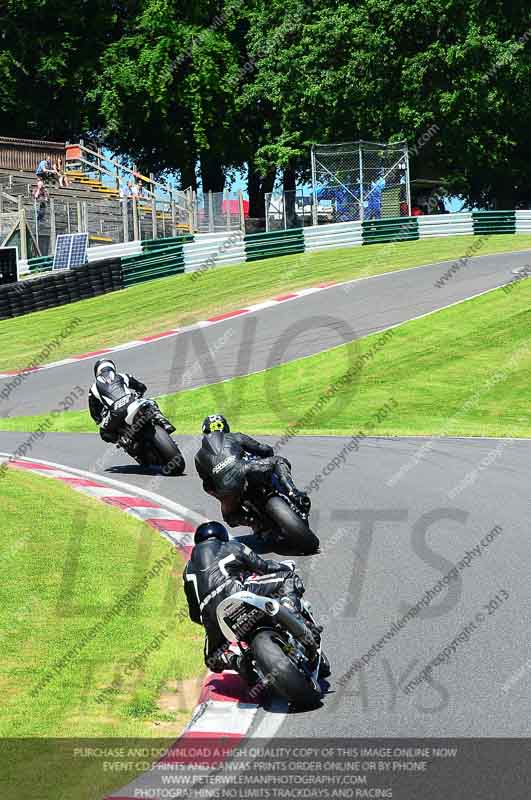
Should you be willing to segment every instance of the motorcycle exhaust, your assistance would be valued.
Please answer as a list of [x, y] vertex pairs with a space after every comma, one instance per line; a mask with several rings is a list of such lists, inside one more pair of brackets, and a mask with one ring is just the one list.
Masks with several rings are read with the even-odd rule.
[[279, 604], [278, 610], [275, 616], [281, 625], [282, 625], [297, 639], [307, 646], [317, 648], [317, 644], [313, 635], [305, 623], [297, 618], [293, 612], [289, 610], [286, 606]]

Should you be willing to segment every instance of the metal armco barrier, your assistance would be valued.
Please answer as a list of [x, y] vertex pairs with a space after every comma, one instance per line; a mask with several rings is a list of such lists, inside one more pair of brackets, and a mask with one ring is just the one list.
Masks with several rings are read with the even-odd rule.
[[142, 254], [121, 259], [123, 274], [123, 282], [124, 288], [139, 283], [185, 272], [185, 264], [183, 250], [183, 244], [194, 240], [192, 235], [184, 235], [160, 240], [149, 240], [142, 242]]
[[305, 246], [304, 233], [302, 228], [291, 229], [246, 235], [245, 240], [246, 262], [254, 261], [284, 255], [302, 253], [305, 251]]
[[510, 233], [516, 233], [516, 222], [515, 211], [510, 211], [472, 212], [474, 228], [474, 234], [479, 235], [484, 235]]
[[531, 233], [531, 210], [522, 210], [515, 212], [516, 222], [516, 233]]
[[216, 267], [245, 262], [246, 258], [245, 247], [245, 236], [239, 229], [230, 232], [205, 234], [195, 237], [194, 241], [185, 244], [183, 248], [186, 272], [198, 272], [202, 273]]
[[357, 221], [353, 222], [335, 223], [330, 224], [308, 227], [304, 229], [304, 235], [305, 251], [315, 251], [334, 248], [343, 248], [361, 245], [363, 240], [361, 223]]
[[474, 229], [472, 216], [472, 212], [457, 212], [459, 213], [420, 216], [418, 217], [419, 239], [428, 238], [433, 238], [460, 235], [470, 235], [474, 234]]
[[394, 217], [396, 218], [375, 219], [362, 222], [363, 238], [363, 244], [386, 243], [419, 239], [418, 217]]

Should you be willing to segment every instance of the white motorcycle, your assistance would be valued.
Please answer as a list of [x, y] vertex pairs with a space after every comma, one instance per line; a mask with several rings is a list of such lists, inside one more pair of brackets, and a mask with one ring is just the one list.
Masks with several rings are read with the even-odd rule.
[[[330, 676], [330, 664], [321, 647], [320, 636], [316, 637], [310, 628], [292, 610], [275, 598], [260, 596], [248, 591], [240, 591], [223, 600], [217, 608], [217, 618], [221, 631], [229, 642], [236, 642], [243, 653], [250, 653], [253, 671], [258, 675], [260, 687], [269, 688], [288, 699], [290, 703], [300, 708], [311, 708], [319, 704], [323, 693], [318, 679]], [[301, 612], [303, 617], [318, 629], [309, 603], [301, 599]]]

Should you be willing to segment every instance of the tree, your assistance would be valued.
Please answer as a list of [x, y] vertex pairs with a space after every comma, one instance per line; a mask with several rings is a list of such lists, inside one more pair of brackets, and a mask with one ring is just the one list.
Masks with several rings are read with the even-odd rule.
[[226, 168], [238, 163], [237, 144], [234, 139], [233, 95], [222, 86], [226, 72], [237, 69], [234, 48], [226, 34], [225, 21], [216, 4], [206, 2], [189, 4], [184, 11], [170, 0], [146, 0], [128, 35], [109, 45], [102, 59], [102, 71], [92, 96], [98, 102], [106, 139], [117, 152], [133, 156], [138, 162], [158, 172], [180, 168], [183, 186], [189, 182], [195, 185], [195, 166], [199, 161], [203, 182], [203, 190], [221, 191], [224, 185]]
[[116, 152], [134, 158], [144, 171], [180, 170], [182, 185], [196, 185], [196, 169], [199, 164], [204, 190], [221, 191], [231, 170], [247, 164], [251, 212], [262, 217], [264, 196], [281, 170], [285, 190], [294, 188], [297, 178], [307, 179], [311, 142], [333, 142], [360, 138], [382, 140], [406, 138], [412, 146], [412, 172], [437, 175], [470, 203], [510, 206], [531, 201], [531, 81], [531, 12], [525, 0], [331, 0], [192, 0], [184, 6], [171, 0], [7, 0], [0, 11], [3, 50], [0, 54], [0, 117], [5, 133], [64, 138], [97, 131]]
[[436, 173], [471, 203], [496, 203], [506, 207], [530, 200], [531, 171], [529, 130], [531, 126], [531, 96], [530, 67], [531, 13], [526, 2], [497, 0], [364, 0], [355, 4], [323, 1], [271, 0], [254, 13], [248, 40], [261, 52], [247, 97], [267, 109], [264, 142], [257, 150], [257, 160], [284, 167], [288, 185], [293, 185], [293, 170], [300, 168], [311, 141], [342, 141], [360, 138], [382, 140], [406, 138], [412, 146], [412, 169], [421, 175], [424, 169]]
[[90, 131], [94, 126], [95, 109], [86, 102], [86, 95], [93, 85], [101, 55], [109, 40], [120, 37], [127, 28], [127, 20], [136, 12], [137, 0], [91, 0], [90, 4], [81, 0], [6, 0], [0, 7], [0, 34], [2, 45], [0, 52], [0, 121], [4, 135], [60, 139], [71, 139]]

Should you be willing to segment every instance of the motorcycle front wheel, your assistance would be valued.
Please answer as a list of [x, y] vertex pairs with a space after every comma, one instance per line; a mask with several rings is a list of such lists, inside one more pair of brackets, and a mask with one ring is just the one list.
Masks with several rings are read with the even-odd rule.
[[318, 549], [320, 544], [318, 537], [313, 533], [309, 527], [287, 504], [281, 497], [273, 496], [267, 502], [265, 506], [265, 511], [267, 515], [278, 527], [287, 539], [290, 545], [298, 552], [307, 555], [315, 553]]
[[294, 705], [300, 708], [314, 708], [319, 704], [322, 695], [321, 691], [316, 689], [308, 675], [299, 667], [292, 660], [282, 647], [283, 642], [280, 636], [273, 630], [261, 630], [253, 639], [250, 646], [256, 663], [257, 671], [264, 676], [264, 681], [267, 685]]

